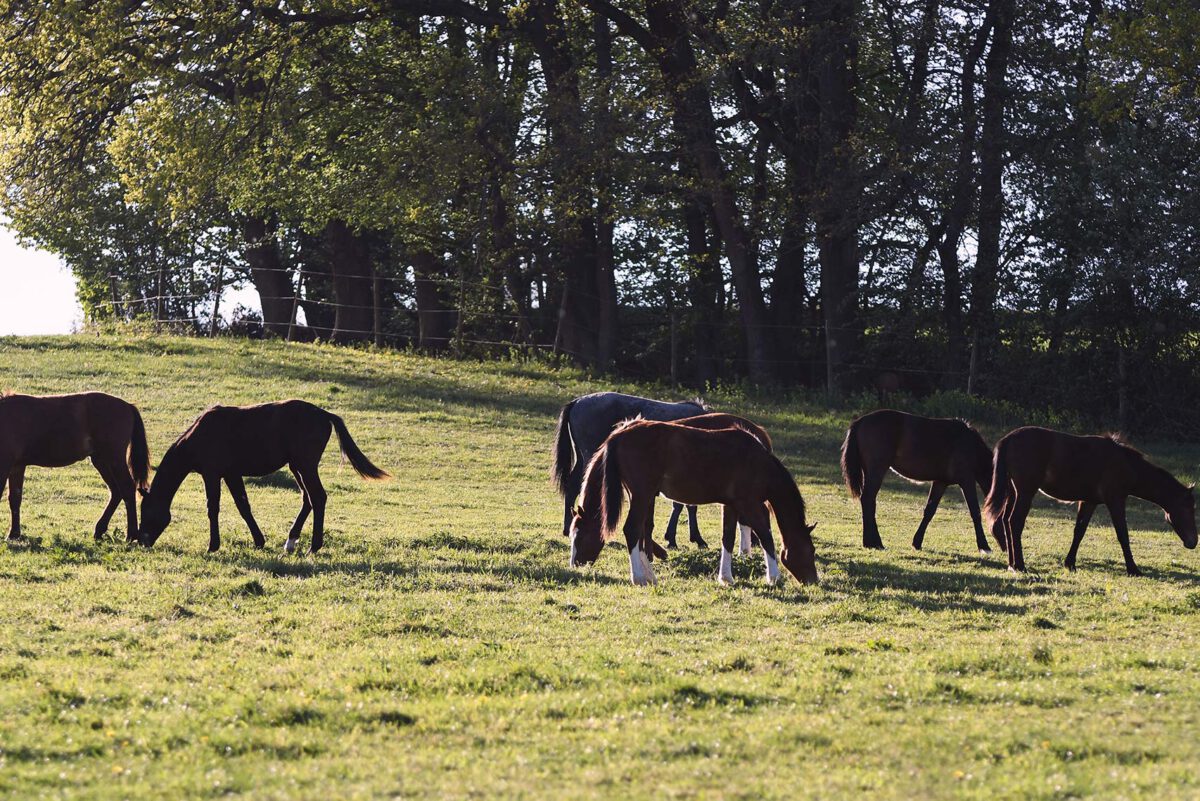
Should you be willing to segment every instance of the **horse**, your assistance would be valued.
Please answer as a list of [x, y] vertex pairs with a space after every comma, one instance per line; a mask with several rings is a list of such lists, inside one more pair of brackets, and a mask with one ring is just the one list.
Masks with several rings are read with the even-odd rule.
[[[660, 493], [688, 504], [723, 503], [723, 535], [718, 582], [732, 584], [732, 554], [738, 520], [747, 521], [761, 538], [768, 584], [777, 581], [779, 560], [802, 583], [818, 582], [811, 532], [816, 528], [805, 523], [805, 503], [792, 477], [776, 456], [766, 450], [755, 436], [740, 428], [705, 430], [669, 422], [628, 421], [610, 435], [589, 463], [584, 482], [584, 497], [595, 497], [598, 481], [602, 526], [585, 531], [572, 524], [572, 563], [579, 566], [594, 563], [620, 519], [626, 488], [630, 494], [630, 510], [624, 528], [630, 561], [631, 580], [634, 585], [655, 584], [656, 580], [646, 554], [653, 546], [652, 534], [654, 501]], [[774, 512], [784, 546], [777, 560], [765, 503]]]
[[[956, 419], [927, 418], [886, 408], [863, 415], [851, 423], [842, 446], [841, 465], [844, 479], [851, 495], [860, 500], [863, 523], [863, 548], [884, 549], [876, 520], [876, 499], [888, 468], [914, 482], [932, 482], [922, 519], [912, 541], [912, 548], [921, 550], [926, 530], [948, 485], [960, 486], [974, 526], [977, 547], [982, 553], [991, 551], [983, 529], [976, 484], [985, 495], [992, 483], [992, 452], [980, 434], [966, 422]], [[998, 539], [1002, 551], [1006, 544]]]
[[[755, 437], [766, 450], [772, 451], [772, 442], [765, 429], [741, 417], [722, 413], [711, 413], [674, 421], [676, 424], [698, 429], [715, 430], [738, 427]], [[598, 536], [601, 525], [600, 505], [600, 481], [585, 486], [585, 492], [579, 505], [575, 507], [572, 525], [573, 531], [583, 531], [583, 535], [589, 538]], [[648, 548], [648, 559], [666, 558], [666, 552], [651, 539]], [[749, 553], [750, 543], [746, 533], [750, 528], [742, 524], [742, 554]], [[768, 515], [766, 536], [771, 536]], [[570, 564], [574, 566], [574, 552]], [[677, 509], [682, 505], [675, 503]]]
[[[552, 474], [555, 483], [564, 500], [563, 535], [568, 537], [575, 505], [583, 483], [584, 472], [593, 455], [618, 424], [625, 420], [636, 418], [657, 421], [671, 421], [706, 413], [708, 409], [701, 401], [667, 402], [613, 392], [601, 392], [578, 397], [562, 407], [556, 424]], [[684, 505], [675, 503], [664, 537], [670, 547], [676, 547], [676, 526]], [[700, 548], [708, 547], [698, 528], [695, 506], [688, 506], [690, 540]]]
[[265, 547], [265, 539], [252, 514], [243, 480], [243, 476], [264, 476], [288, 466], [301, 492], [303, 505], [288, 535], [283, 551], [289, 554], [296, 552], [299, 536], [310, 512], [313, 516], [312, 554], [320, 550], [324, 539], [324, 518], [327, 496], [317, 470], [332, 431], [336, 431], [342, 452], [359, 476], [380, 481], [390, 475], [373, 464], [356, 445], [341, 417], [300, 399], [242, 407], [214, 406], [204, 412], [167, 450], [143, 499], [140, 542], [151, 548], [171, 521], [170, 506], [183, 480], [192, 472], [200, 473], [204, 481], [210, 530], [209, 553], [221, 547], [218, 522], [221, 486], [224, 481], [250, 531], [256, 548]]
[[145, 488], [149, 472], [149, 453], [144, 424], [138, 408], [120, 398], [97, 392], [52, 396], [35, 396], [7, 393], [0, 395], [0, 495], [8, 483], [11, 523], [8, 539], [22, 539], [20, 514], [26, 466], [59, 467], [69, 465], [89, 457], [110, 491], [110, 499], [95, 526], [94, 539], [102, 540], [117, 506], [123, 501], [127, 512], [127, 541], [135, 541], [137, 533], [136, 490]]
[[1023, 427], [1010, 432], [996, 445], [994, 456], [994, 477], [986, 503], [986, 514], [995, 534], [1007, 538], [1009, 569], [1016, 571], [1026, 570], [1021, 538], [1034, 494], [1039, 491], [1054, 499], [1078, 504], [1073, 540], [1063, 565], [1074, 572], [1078, 549], [1096, 506], [1107, 505], [1129, 576], [1141, 575], [1131, 553], [1126, 516], [1126, 500], [1130, 495], [1152, 502], [1164, 510], [1167, 521], [1188, 550], [1197, 547], [1194, 486], [1185, 486], [1117, 436], [1078, 436], [1037, 427]]

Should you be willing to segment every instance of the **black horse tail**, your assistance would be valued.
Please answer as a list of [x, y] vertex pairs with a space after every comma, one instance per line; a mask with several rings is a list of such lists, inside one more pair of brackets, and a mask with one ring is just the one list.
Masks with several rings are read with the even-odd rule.
[[390, 474], [373, 464], [354, 442], [342, 418], [327, 411], [326, 413], [337, 434], [341, 451], [358, 474], [365, 478], [379, 480], [390, 478]]
[[573, 400], [562, 407], [557, 422], [554, 436], [555, 442], [555, 449], [552, 470], [552, 478], [561, 495], [566, 497], [570, 489], [568, 484], [571, 471], [574, 453], [570, 434], [569, 415], [577, 400]]
[[[1007, 442], [1003, 438], [995, 448], [993, 459], [993, 474], [991, 487], [985, 502], [985, 513], [989, 527], [995, 536], [997, 523], [1002, 517], [1012, 491], [1007, 465]], [[1003, 543], [1003, 538], [996, 536], [998, 542]]]
[[601, 449], [597, 457], [599, 463], [593, 465], [593, 469], [602, 470], [603, 481], [602, 488], [602, 513], [603, 529], [607, 535], [616, 529], [619, 522], [624, 501], [624, 492], [621, 480], [619, 454], [618, 448], [619, 438], [611, 438]]
[[150, 458], [144, 422], [137, 407], [131, 407], [132, 411], [133, 421], [128, 457], [128, 467], [137, 489], [144, 491], [148, 489]]
[[858, 424], [856, 420], [849, 428], [842, 446], [841, 457], [841, 468], [844, 479], [852, 497], [858, 499], [861, 495], [864, 477], [862, 460], [858, 445], [857, 428]]

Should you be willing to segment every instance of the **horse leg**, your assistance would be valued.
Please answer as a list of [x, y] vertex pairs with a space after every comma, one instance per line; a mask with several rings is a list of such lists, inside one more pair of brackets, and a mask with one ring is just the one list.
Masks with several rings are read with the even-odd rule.
[[689, 523], [689, 531], [690, 541], [696, 545], [698, 549], [707, 549], [707, 542], [702, 538], [698, 523], [698, 514], [696, 505], [688, 505], [687, 508]]
[[1026, 520], [1031, 508], [1034, 491], [1023, 491], [1018, 488], [1014, 488], [1014, 496], [1010, 501], [1011, 506], [1007, 522], [1009, 546], [1009, 568], [1018, 572], [1024, 572], [1026, 568], [1023, 554], [1022, 535]]
[[883, 481], [884, 471], [868, 471], [866, 475], [860, 498], [863, 522], [863, 548], [884, 549], [876, 521], [876, 500]]
[[108, 468], [104, 467], [102, 461], [93, 455], [91, 462], [104, 481], [110, 492], [110, 498], [102, 514], [94, 526], [94, 540], [98, 542], [102, 541], [117, 507], [121, 499], [119, 490]]
[[747, 555], [751, 552], [752, 527], [739, 518], [738, 526], [740, 535], [739, 550], [742, 555]]
[[1063, 565], [1073, 573], [1076, 569], [1076, 560], [1078, 550], [1097, 504], [1081, 501], [1078, 505], [1077, 515], [1075, 524], [1072, 544]]
[[8, 537], [11, 541], [23, 539], [20, 522], [20, 507], [23, 494], [23, 486], [25, 466], [21, 465], [12, 468], [8, 474], [9, 502], [11, 517], [10, 531]]
[[249, 502], [243, 478], [239, 476], [226, 476], [225, 482], [235, 503], [237, 509], [250, 529], [255, 548], [263, 548], [265, 544], [265, 538], [253, 516]]
[[736, 511], [732, 506], [724, 505], [722, 509], [722, 542], [717, 579], [718, 583], [725, 585], [732, 585], [734, 580], [732, 574], [732, 553], [736, 542], [738, 517]]
[[970, 514], [976, 537], [978, 550], [982, 553], [989, 553], [991, 549], [983, 529], [982, 518], [977, 492], [974, 484], [969, 479], [959, 484]]
[[1126, 515], [1126, 497], [1106, 501], [1117, 537], [1122, 550], [1128, 576], [1142, 576], [1141, 572], [1134, 561], [1130, 546]]
[[5, 469], [0, 468], [0, 498], [2, 498], [7, 484], [9, 471]]
[[314, 554], [323, 547], [324, 537], [324, 522], [327, 494], [319, 477], [315, 464], [311, 471], [307, 471], [302, 474], [305, 486], [313, 512], [313, 532], [310, 553]]
[[203, 475], [207, 501], [207, 509], [210, 527], [210, 541], [208, 551], [212, 553], [218, 551], [221, 543], [219, 529], [219, 516], [221, 485], [220, 476]]
[[564, 498], [564, 511], [563, 536], [569, 537], [570, 529], [574, 514], [575, 505], [582, 487], [583, 475], [590, 458], [586, 459], [580, 458], [567, 477], [567, 488]]
[[623, 528], [626, 538], [630, 561], [631, 581], [635, 586], [643, 586], [657, 583], [643, 549], [646, 538], [646, 520], [652, 506], [640, 497], [632, 496], [630, 500], [630, 508]]
[[110, 465], [109, 472], [114, 477], [115, 489], [125, 506], [127, 521], [126, 543], [136, 543], [138, 539], [137, 512], [137, 489], [136, 484], [125, 463], [123, 455], [118, 455]]
[[668, 548], [675, 549], [677, 548], [676, 532], [678, 521], [683, 511], [683, 505], [674, 501], [672, 505], [672, 511], [666, 527], [664, 536]]
[[768, 585], [775, 584], [779, 576], [778, 562], [773, 538], [770, 527], [770, 517], [764, 504], [747, 509], [739, 510], [739, 519], [749, 521], [749, 526], [755, 533], [760, 533], [757, 538], [763, 551], [765, 568], [765, 579]]
[[942, 482], [934, 481], [931, 485], [926, 505], [924, 509], [922, 520], [913, 538], [912, 547], [917, 550], [922, 549], [923, 541], [927, 527], [934, 516], [948, 484]]
[[287, 536], [284, 548], [284, 552], [288, 554], [294, 553], [297, 547], [300, 534], [307, 519], [312, 509], [311, 501], [300, 474], [294, 466], [289, 466], [296, 482], [302, 494], [302, 507]]

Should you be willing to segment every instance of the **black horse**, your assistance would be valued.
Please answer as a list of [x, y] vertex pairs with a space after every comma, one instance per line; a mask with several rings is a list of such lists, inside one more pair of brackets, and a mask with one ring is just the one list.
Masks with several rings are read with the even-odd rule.
[[[576, 501], [582, 487], [584, 472], [593, 455], [621, 421], [637, 417], [654, 421], [673, 421], [706, 413], [708, 408], [700, 401], [666, 402], [613, 392], [601, 392], [578, 397], [565, 405], [560, 412], [556, 429], [553, 474], [554, 480], [564, 500], [563, 535], [568, 537]], [[683, 508], [683, 504], [675, 503], [664, 537], [669, 547], [676, 547], [676, 527]], [[695, 506], [688, 505], [690, 540], [701, 548], [707, 547], [698, 527]]]

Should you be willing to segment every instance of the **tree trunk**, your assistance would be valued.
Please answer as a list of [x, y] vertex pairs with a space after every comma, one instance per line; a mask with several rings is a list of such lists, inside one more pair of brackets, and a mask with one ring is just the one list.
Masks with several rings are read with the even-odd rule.
[[588, 149], [580, 94], [578, 68], [566, 37], [566, 24], [556, 0], [532, 0], [524, 27], [541, 63], [546, 86], [545, 117], [555, 175], [554, 190], [559, 208], [567, 211], [555, 221], [553, 249], [563, 270], [563, 288], [560, 300], [556, 346], [583, 364], [597, 364], [600, 355], [599, 330], [599, 305], [601, 290], [598, 280], [597, 236], [589, 171], [586, 159]]
[[418, 345], [420, 349], [430, 352], [442, 352], [448, 347], [457, 317], [453, 309], [445, 300], [445, 293], [442, 285], [445, 279], [444, 273], [435, 254], [427, 248], [418, 248], [411, 253], [414, 276], [415, 295], [417, 307], [419, 332]]
[[995, 339], [995, 312], [997, 300], [1001, 231], [1004, 211], [1003, 174], [1005, 163], [1004, 113], [1007, 96], [1006, 78], [1013, 35], [1014, 0], [993, 0], [994, 22], [992, 43], [986, 60], [982, 106], [982, 128], [980, 138], [979, 224], [977, 257], [972, 279], [971, 323], [976, 347], [975, 370], [986, 370]]
[[243, 256], [250, 269], [251, 277], [259, 296], [263, 319], [264, 330], [267, 335], [286, 337], [288, 331], [293, 292], [291, 269], [285, 264], [276, 236], [276, 225], [271, 221], [258, 217], [249, 217], [242, 220], [241, 229], [244, 243]]
[[646, 10], [649, 32], [657, 43], [654, 50], [670, 96], [675, 126], [698, 172], [702, 189], [709, 197], [736, 288], [747, 349], [746, 360], [750, 379], [757, 383], [767, 382], [773, 376], [768, 319], [758, 269], [718, 145], [717, 131], [708, 84], [701, 74], [691, 43], [686, 10], [680, 0], [647, 0]]
[[596, 251], [596, 281], [599, 298], [597, 357], [597, 365], [604, 368], [611, 367], [615, 359], [618, 339], [618, 296], [615, 271], [614, 238], [615, 234], [614, 213], [610, 197], [613, 167], [612, 115], [609, 83], [613, 73], [612, 33], [607, 19], [597, 14], [593, 19], [596, 56], [596, 75], [598, 82], [594, 148], [598, 161], [595, 182], [598, 187], [596, 217], [597, 244]]
[[373, 327], [372, 266], [370, 249], [365, 235], [353, 231], [343, 220], [331, 220], [325, 226], [323, 234], [332, 272], [332, 282], [335, 301], [335, 315], [331, 341], [339, 343], [370, 341]]
[[710, 242], [708, 221], [710, 216], [707, 201], [699, 196], [693, 196], [684, 203], [683, 212], [688, 259], [688, 292], [691, 308], [691, 322], [695, 378], [702, 386], [718, 379], [717, 356], [721, 331], [721, 309], [719, 303], [719, 289], [722, 279], [719, 261], [719, 248]]
[[855, 8], [854, 0], [824, 0], [814, 16], [814, 26], [820, 39], [818, 89], [821, 108], [821, 123], [818, 139], [817, 186], [823, 197], [814, 212], [821, 267], [821, 293], [825, 333], [828, 389], [832, 395], [841, 391], [844, 366], [852, 360], [857, 344], [859, 250], [858, 245], [858, 210], [862, 200], [862, 185], [857, 169], [852, 137], [857, 120], [856, 77], [857, 50]]

